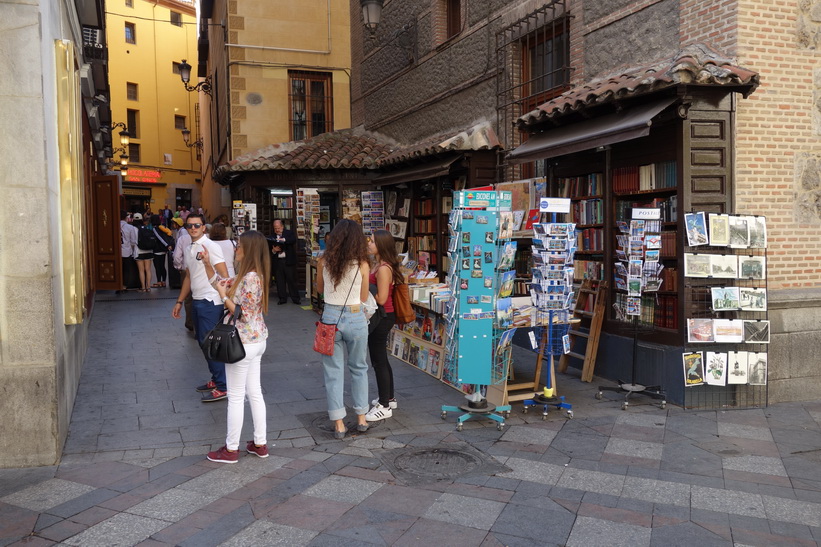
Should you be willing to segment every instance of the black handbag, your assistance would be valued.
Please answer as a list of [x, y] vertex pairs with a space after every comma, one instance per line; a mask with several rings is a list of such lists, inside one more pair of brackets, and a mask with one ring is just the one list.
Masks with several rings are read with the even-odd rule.
[[246, 354], [245, 349], [235, 325], [237, 320], [241, 315], [241, 309], [237, 306], [240, 311], [226, 322], [226, 318], [232, 313], [226, 308], [222, 317], [218, 323], [211, 331], [207, 333], [200, 345], [206, 359], [219, 362], [228, 363], [235, 363], [245, 358]]

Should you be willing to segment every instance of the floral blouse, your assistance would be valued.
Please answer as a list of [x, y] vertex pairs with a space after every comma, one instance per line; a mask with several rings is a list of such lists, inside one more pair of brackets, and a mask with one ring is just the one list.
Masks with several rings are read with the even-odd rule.
[[242, 308], [242, 314], [236, 324], [242, 343], [257, 343], [265, 341], [268, 335], [267, 327], [262, 312], [262, 304], [263, 290], [260, 278], [256, 272], [248, 272], [240, 282], [232, 299], [234, 303]]

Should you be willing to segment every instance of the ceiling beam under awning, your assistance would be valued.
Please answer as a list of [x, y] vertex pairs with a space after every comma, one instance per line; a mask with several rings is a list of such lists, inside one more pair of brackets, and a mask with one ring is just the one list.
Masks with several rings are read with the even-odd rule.
[[460, 159], [461, 155], [458, 155], [421, 165], [418, 165], [397, 171], [385, 173], [374, 179], [374, 182], [379, 185], [386, 185], [430, 179], [449, 174], [451, 165]]
[[531, 135], [529, 139], [506, 156], [510, 163], [521, 163], [554, 157], [625, 141], [649, 135], [652, 119], [679, 99], [675, 97], [668, 98], [647, 103], [619, 112], [561, 127], [537, 134]]

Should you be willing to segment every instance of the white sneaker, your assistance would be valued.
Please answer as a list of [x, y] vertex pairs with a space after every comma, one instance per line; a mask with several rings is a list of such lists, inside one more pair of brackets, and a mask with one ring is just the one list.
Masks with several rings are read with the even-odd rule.
[[388, 407], [384, 407], [377, 403], [376, 405], [369, 410], [365, 417], [367, 422], [373, 422], [382, 420], [388, 418], [392, 417], [392, 409]]
[[[389, 402], [389, 407], [392, 411], [393, 410], [398, 408], [398, 404], [396, 400], [397, 399], [391, 399]], [[380, 404], [378, 398], [371, 401], [371, 405], [373, 406], [377, 406]]]

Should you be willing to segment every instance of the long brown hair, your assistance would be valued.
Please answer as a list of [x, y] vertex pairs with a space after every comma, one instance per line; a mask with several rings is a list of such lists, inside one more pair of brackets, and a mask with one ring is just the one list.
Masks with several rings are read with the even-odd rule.
[[363, 232], [358, 223], [348, 219], [344, 219], [339, 221], [330, 233], [325, 236], [326, 250], [322, 256], [325, 269], [327, 269], [335, 287], [342, 280], [345, 271], [353, 263], [358, 265], [367, 261], [367, 243]]
[[254, 271], [260, 279], [262, 290], [262, 312], [267, 314], [268, 310], [270, 270], [269, 248], [267, 239], [258, 231], [250, 230], [240, 235], [238, 245], [242, 247], [243, 257], [238, 265], [234, 282], [228, 292], [228, 296], [233, 298], [240, 283], [247, 273]]
[[396, 251], [394, 238], [388, 230], [375, 230], [371, 236], [376, 248], [379, 259], [390, 267], [392, 271], [393, 283], [398, 284], [404, 283], [404, 278], [400, 270], [400, 263]]

